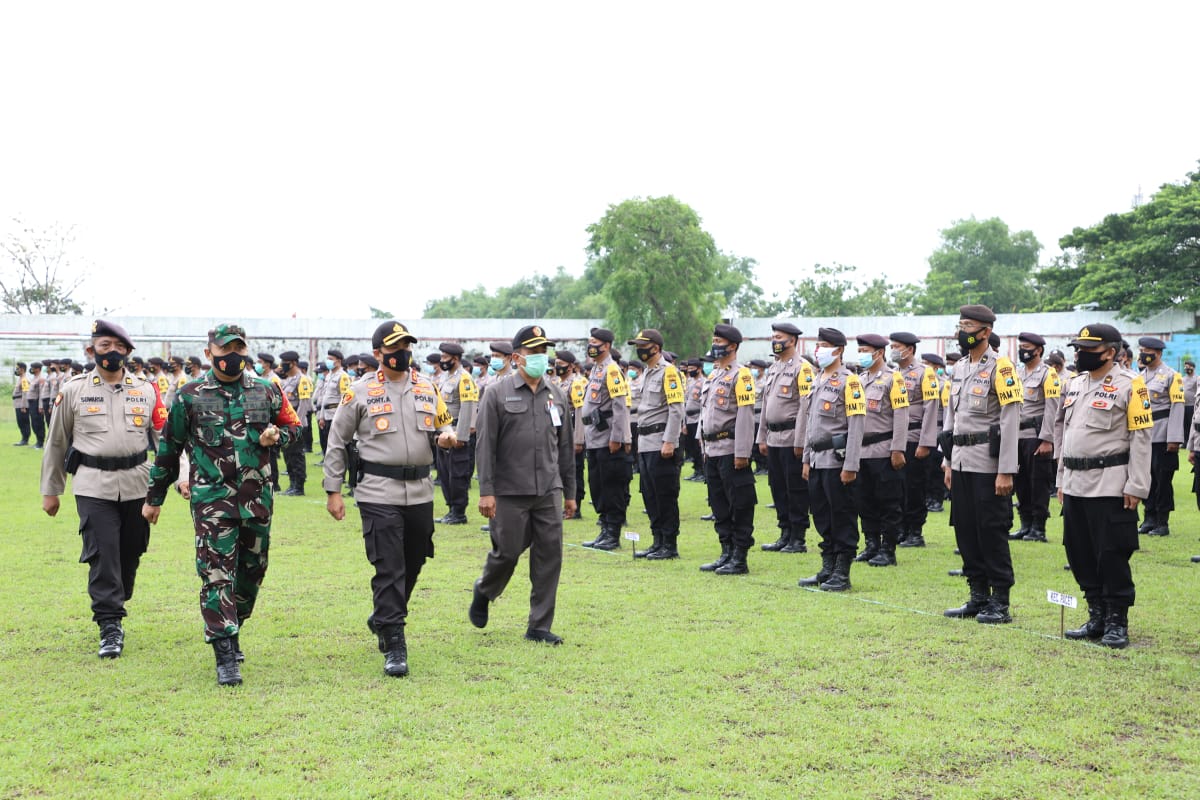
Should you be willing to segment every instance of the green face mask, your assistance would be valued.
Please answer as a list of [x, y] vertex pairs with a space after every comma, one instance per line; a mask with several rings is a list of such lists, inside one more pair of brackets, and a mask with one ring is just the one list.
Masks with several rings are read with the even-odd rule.
[[522, 370], [530, 377], [535, 379], [540, 378], [545, 374], [548, 368], [549, 359], [547, 354], [543, 353], [539, 354], [530, 354], [525, 356], [525, 363]]

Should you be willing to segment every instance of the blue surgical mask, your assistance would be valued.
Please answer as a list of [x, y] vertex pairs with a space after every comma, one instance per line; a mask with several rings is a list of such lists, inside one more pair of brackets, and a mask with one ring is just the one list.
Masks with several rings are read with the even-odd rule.
[[422, 368], [423, 372], [428, 375], [434, 375], [436, 371], [434, 365], [426, 363]]
[[480, 377], [482, 373], [481, 367], [477, 365], [472, 367], [472, 376], [476, 378]]
[[942, 367], [938, 367], [936, 371], [937, 375], [942, 376], [946, 375], [945, 374], [945, 369]]
[[535, 379], [540, 378], [546, 373], [549, 363], [548, 355], [544, 353], [538, 354], [530, 354], [525, 356], [525, 363], [523, 369], [528, 376]]
[[487, 370], [487, 374], [490, 376], [494, 376], [497, 372], [497, 371], [494, 367], [490, 366], [489, 366]]
[[715, 365], [711, 362], [702, 362], [702, 371], [705, 376], [710, 376]]
[[326, 359], [325, 362], [326, 368], [331, 371], [334, 369], [335, 364], [332, 359]]
[[815, 350], [815, 358], [819, 367], [823, 369], [829, 367], [835, 361], [836, 357], [835, 348], [817, 347]]
[[264, 368], [262, 364], [256, 363], [254, 367], [256, 373], [261, 376], [264, 372]]
[[857, 356], [857, 362], [856, 362], [860, 369], [869, 369], [874, 363], [875, 359], [873, 353], [869, 352], [860, 352]]
[[489, 364], [490, 370], [492, 370], [492, 374], [503, 369], [504, 365], [504, 359], [497, 357], [491, 357]]
[[629, 369], [627, 372], [627, 378], [631, 381], [635, 380], [638, 374], [637, 370], [633, 369]]

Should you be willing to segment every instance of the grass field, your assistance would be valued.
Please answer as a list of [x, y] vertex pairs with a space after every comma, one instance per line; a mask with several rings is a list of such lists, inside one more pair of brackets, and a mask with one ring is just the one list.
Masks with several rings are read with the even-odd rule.
[[[212, 652], [202, 641], [190, 524], [184, 502], [172, 495], [152, 539], [130, 604], [125, 655], [111, 663], [97, 660], [73, 501], [53, 520], [40, 512], [37, 450], [0, 446], [0, 629], [3, 723], [0, 727], [0, 797], [538, 797], [1177, 798], [1200, 797], [1200, 641], [1200, 566], [1189, 563], [1200, 528], [1188, 471], [1180, 470], [1171, 538], [1144, 540], [1133, 567], [1140, 597], [1131, 614], [1132, 648], [1121, 652], [1059, 639], [1059, 608], [1045, 602], [1047, 588], [1078, 594], [1062, 557], [1060, 521], [1050, 524], [1051, 544], [1015, 543], [1014, 625], [994, 627], [945, 619], [939, 612], [966, 599], [945, 514], [931, 515], [925, 550], [901, 550], [898, 568], [854, 567], [852, 593], [834, 595], [796, 588], [796, 578], [815, 572], [819, 556], [752, 553], [749, 576], [720, 578], [696, 570], [717, 551], [699, 484], [684, 482], [681, 560], [652, 563], [576, 546], [594, 535], [593, 514], [569, 524], [555, 630], [567, 639], [558, 649], [523, 641], [529, 582], [523, 566], [482, 632], [467, 623], [466, 605], [489, 543], [477, 526], [441, 527], [409, 613], [410, 678], [389, 679], [365, 622], [371, 600], [357, 512], [340, 525], [328, 517], [315, 479], [308, 498], [278, 498], [269, 570], [256, 614], [242, 634], [245, 685], [232, 691], [215, 686]], [[759, 506], [759, 541], [774, 540], [773, 512]], [[630, 526], [645, 521], [635, 497]], [[1069, 627], [1084, 619], [1083, 609], [1066, 615]], [[769, 502], [764, 478], [759, 480], [760, 502]]]

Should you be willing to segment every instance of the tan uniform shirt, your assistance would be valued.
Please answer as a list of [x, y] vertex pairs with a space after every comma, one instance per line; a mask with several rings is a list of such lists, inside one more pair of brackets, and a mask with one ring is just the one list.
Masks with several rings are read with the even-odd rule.
[[[706, 456], [718, 457], [732, 454], [736, 458], [750, 458], [754, 447], [754, 423], [753, 412], [755, 397], [754, 385], [749, 369], [734, 361], [727, 367], [715, 365], [702, 398], [702, 408], [697, 434]], [[725, 438], [712, 439], [715, 434]]]
[[[158, 438], [155, 429], [155, 409], [159, 409], [158, 428], [166, 417], [166, 409], [159, 406], [155, 387], [150, 382], [127, 373], [117, 384], [107, 384], [93, 371], [70, 379], [63, 385], [56, 409], [52, 415], [43, 455], [41, 478], [41, 494], [51, 496], [63, 495], [65, 485], [64, 462], [69, 446], [87, 455], [102, 457], [125, 457], [157, 448]], [[107, 471], [80, 465], [74, 476], [72, 486], [74, 495], [114, 501], [134, 500], [146, 497], [151, 463], [148, 458], [144, 463], [130, 469]]]
[[476, 458], [478, 467], [480, 496], [543, 496], [560, 489], [564, 498], [573, 499], [575, 495], [574, 440], [569, 400], [559, 386], [544, 376], [536, 385], [536, 391], [532, 391], [521, 375], [514, 373], [494, 381], [480, 405], [476, 426], [477, 434]]
[[697, 423], [701, 409], [701, 398], [705, 377], [701, 375], [694, 378], [688, 378], [685, 387], [686, 396], [685, 405], [685, 423], [690, 424]]
[[1154, 425], [1152, 443], [1184, 443], [1187, 437], [1183, 429], [1184, 407], [1184, 399], [1182, 375], [1170, 367], [1160, 362], [1159, 366], [1152, 368], [1142, 368], [1141, 375], [1149, 394]]
[[[909, 397], [903, 374], [884, 365], [880, 370], [863, 372], [859, 376], [868, 409], [864, 420], [862, 449], [860, 458], [889, 458], [892, 451], [905, 452], [908, 439]], [[881, 439], [869, 443], [868, 439]]]
[[[450, 416], [433, 383], [414, 369], [401, 381], [389, 381], [381, 370], [353, 383], [344, 395], [330, 425], [328, 444], [325, 454], [323, 487], [328, 492], [340, 492], [345, 466], [345, 445], [357, 437], [361, 461], [390, 466], [430, 466], [434, 459], [432, 439], [436, 433], [451, 431]], [[407, 506], [433, 502], [433, 484], [430, 476], [410, 481], [365, 473], [355, 488], [355, 499], [362, 502]]]
[[[594, 365], [590, 371], [582, 411], [585, 422], [583, 442], [587, 449], [607, 448], [611, 442], [622, 444], [631, 444], [630, 409], [626, 401], [629, 391], [629, 385], [618, 364], [614, 362], [610, 355], [606, 355], [605, 360]], [[605, 430], [598, 429], [606, 425]]]
[[[809, 411], [806, 429], [804, 459], [812, 469], [837, 469], [852, 472], [859, 472], [866, 411], [866, 403], [862, 385], [858, 377], [843, 364], [830, 372], [823, 370], [817, 373], [815, 386], [809, 401]], [[845, 447], [824, 447], [832, 438], [846, 436]], [[823, 447], [820, 451], [814, 449], [815, 442]]]
[[324, 381], [319, 402], [316, 409], [316, 414], [319, 420], [332, 420], [339, 407], [342, 398], [351, 386], [352, 379], [344, 369], [338, 367], [337, 369], [328, 373]]
[[461, 363], [453, 372], [445, 373], [440, 386], [442, 397], [451, 416], [454, 420], [456, 437], [463, 442], [467, 441], [475, 424], [475, 417], [479, 394], [477, 387], [468, 370], [463, 369]]
[[1008, 358], [985, 352], [978, 362], [973, 363], [968, 355], [956, 362], [952, 376], [950, 401], [945, 414], [945, 430], [952, 431], [954, 435], [987, 434], [992, 426], [999, 426], [1000, 444], [999, 458], [992, 456], [990, 442], [968, 445], [954, 444], [951, 468], [956, 471], [990, 474], [1016, 474], [1018, 470], [1017, 441], [1019, 430], [1022, 388], [1014, 366]]
[[[1094, 380], [1088, 372], [1071, 379], [1056, 418], [1056, 436], [1062, 456], [1058, 471], [1058, 485], [1065, 495], [1080, 497], [1119, 497], [1125, 494], [1145, 499], [1150, 489], [1151, 434], [1153, 426], [1150, 401], [1142, 377], [1113, 363], [1104, 377]], [[1084, 470], [1071, 469], [1066, 466], [1066, 459], [1102, 457], [1129, 453], [1129, 464]]]
[[32, 387], [27, 373], [19, 376], [14, 376], [14, 382], [12, 396], [15, 409], [24, 409], [28, 406], [26, 398]]
[[936, 374], [933, 369], [915, 360], [907, 367], [900, 367], [898, 371], [902, 374], [909, 402], [908, 423], [908, 443], [935, 449], [940, 428], [940, 385]]
[[760, 385], [761, 390], [762, 412], [757, 439], [757, 443], [775, 447], [796, 448], [803, 447], [807, 423], [808, 402], [815, 384], [815, 374], [811, 365], [798, 352], [788, 359], [778, 359], [768, 367]]
[[1184, 406], [1194, 406], [1196, 398], [1197, 386], [1200, 376], [1183, 374], [1182, 379], [1184, 402]]
[[[641, 389], [637, 411], [639, 429], [638, 452], [660, 451], [665, 441], [677, 446], [684, 426], [683, 419], [685, 388], [683, 378], [676, 367], [660, 357], [659, 362], [654, 366], [646, 368], [641, 379]], [[643, 427], [655, 427], [665, 425], [663, 430], [650, 433], [642, 432]]]
[[46, 386], [46, 379], [44, 373], [39, 372], [36, 376], [32, 376], [30, 388], [26, 396], [28, 402], [37, 402], [40, 404], [43, 397], [43, 392]]
[[1061, 383], [1056, 371], [1043, 362], [1031, 370], [1027, 370], [1024, 364], [1018, 365], [1017, 372], [1023, 388], [1023, 401], [1021, 407], [1020, 439], [1036, 438], [1046, 442], [1053, 442], [1055, 420], [1062, 401]]

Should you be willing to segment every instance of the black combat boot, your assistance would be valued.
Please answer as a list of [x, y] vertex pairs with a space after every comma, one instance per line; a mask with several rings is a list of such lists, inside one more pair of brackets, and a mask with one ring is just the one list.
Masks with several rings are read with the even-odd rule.
[[407, 650], [403, 624], [402, 625], [384, 626], [381, 630], [381, 639], [385, 648], [385, 655], [384, 670], [387, 675], [394, 677], [402, 677], [408, 675]]
[[239, 686], [242, 682], [242, 677], [236, 655], [234, 644], [231, 638], [220, 638], [212, 641], [216, 662], [217, 684], [223, 686]]
[[1105, 631], [1105, 608], [1103, 604], [1094, 604], [1089, 601], [1088, 605], [1089, 619], [1079, 628], [1064, 631], [1065, 638], [1076, 640], [1088, 639], [1097, 640], [1103, 636]]
[[721, 554], [715, 561], [703, 564], [699, 568], [701, 571], [714, 572], [721, 567], [725, 566], [730, 560], [732, 556], [732, 546], [729, 544], [722, 543], [722, 550]]
[[879, 567], [893, 566], [897, 565], [896, 555], [897, 537], [894, 532], [887, 532], [883, 534], [882, 541], [879, 552], [867, 562], [870, 566]]
[[1044, 543], [1048, 542], [1045, 527], [1047, 522], [1043, 521], [1032, 523], [1030, 530], [1024, 537], [1024, 541], [1039, 542]]
[[862, 552], [852, 559], [857, 562], [868, 562], [879, 553], [881, 544], [881, 536], [878, 534], [864, 534], [866, 545]]
[[604, 525], [601, 530], [601, 537], [596, 542], [592, 544], [592, 548], [597, 550], [612, 551], [621, 548], [620, 536], [621, 530], [621, 526], [614, 526]]
[[239, 634], [236, 634], [231, 637], [235, 653], [235, 659], [239, 664], [245, 661], [244, 653], [240, 650]]
[[468, 611], [468, 615], [469, 619], [474, 626], [478, 628], [483, 628], [487, 625], [489, 616], [489, 598], [483, 594], [479, 587], [478, 579], [473, 586], [473, 598]]
[[643, 550], [635, 550], [634, 555], [635, 558], [647, 558], [656, 553], [663, 547], [663, 535], [659, 532], [655, 531], [653, 534], [653, 542], [650, 548]]
[[802, 527], [798, 528], [794, 527], [789, 530], [789, 538], [787, 543], [780, 552], [789, 554], [804, 553], [808, 552], [805, 541], [806, 537], [806, 529]]
[[907, 548], [914, 547], [925, 547], [926, 543], [924, 538], [922, 529], [918, 528], [916, 529], [911, 529], [907, 538], [902, 541], [898, 542], [898, 547], [903, 547]]
[[119, 618], [98, 620], [100, 641], [98, 653], [99, 658], [111, 659], [119, 657], [122, 653], [124, 641], [124, 632]]
[[662, 533], [662, 547], [655, 552], [647, 555], [647, 560], [665, 560], [674, 559], [679, 557], [677, 546], [678, 532]]
[[769, 552], [775, 552], [782, 551], [791, 541], [789, 528], [781, 528], [779, 537], [775, 542], [761, 545], [761, 550]]
[[714, 574], [721, 575], [735, 575], [748, 574], [747, 557], [747, 549], [739, 547], [732, 547], [729, 561], [714, 570]]
[[1138, 529], [1138, 534], [1144, 534], [1148, 533], [1156, 527], [1158, 523], [1154, 517], [1147, 513], [1144, 520]]
[[986, 607], [976, 615], [976, 621], [983, 624], [1005, 624], [1010, 623], [1014, 620], [1009, 612], [1009, 588], [994, 587]]
[[803, 587], [816, 587], [828, 580], [833, 573], [836, 559], [834, 553], [822, 551], [822, 567], [815, 575], [807, 578], [803, 578], [798, 581], [798, 586]]
[[1010, 541], [1022, 540], [1026, 539], [1028, 534], [1031, 532], [1033, 525], [1031, 518], [1027, 517], [1020, 517], [1020, 528], [1007, 534]]
[[969, 599], [963, 606], [944, 611], [944, 616], [951, 618], [975, 618], [988, 605], [989, 599], [988, 585], [984, 579], [970, 579], [968, 583], [969, 589]]
[[1103, 646], [1118, 649], [1123, 649], [1129, 645], [1128, 632], [1127, 605], [1111, 605], [1104, 619], [1104, 631], [1099, 643]]
[[1167, 536], [1170, 534], [1169, 525], [1169, 512], [1160, 512], [1155, 519], [1155, 527], [1146, 533], [1147, 535], [1156, 536]]
[[846, 591], [852, 589], [849, 576], [851, 564], [855, 559], [848, 553], [840, 553], [836, 555], [833, 571], [828, 580], [820, 584], [819, 588], [823, 591]]

